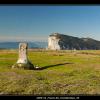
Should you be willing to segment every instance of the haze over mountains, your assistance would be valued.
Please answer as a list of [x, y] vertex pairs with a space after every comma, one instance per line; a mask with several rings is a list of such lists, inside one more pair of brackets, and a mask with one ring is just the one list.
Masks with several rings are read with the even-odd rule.
[[[20, 42], [0, 42], [0, 49], [15, 49], [20, 48], [18, 47]], [[29, 49], [30, 48], [46, 48], [47, 44], [47, 42], [28, 42]]]
[[[91, 50], [99, 50], [100, 48], [100, 41], [92, 39], [93, 38], [80, 38], [72, 36], [60, 34], [57, 33], [57, 37], [60, 38], [59, 44], [63, 51], [63, 49], [73, 50], [71, 49], [84, 50], [88, 50], [86, 49]], [[18, 46], [20, 42], [0, 42], [0, 49], [14, 49], [18, 48]], [[29, 46], [29, 48], [46, 48], [48, 46], [48, 42], [28, 42]]]

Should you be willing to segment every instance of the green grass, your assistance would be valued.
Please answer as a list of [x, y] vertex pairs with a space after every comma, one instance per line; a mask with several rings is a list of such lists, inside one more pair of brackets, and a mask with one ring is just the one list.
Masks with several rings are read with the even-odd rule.
[[39, 70], [31, 70], [15, 69], [11, 69], [11, 66], [16, 63], [16, 62], [18, 58], [18, 50], [0, 50], [0, 94], [13, 94], [11, 95], [20, 94], [22, 95], [26, 94], [30, 94], [35, 95], [40, 94], [44, 95], [57, 94], [100, 94], [100, 50], [82, 50], [73, 51], [69, 50], [61, 51], [54, 51], [36, 50], [29, 50], [28, 55], [29, 60], [35, 65], [37, 65], [41, 67], [43, 69]]

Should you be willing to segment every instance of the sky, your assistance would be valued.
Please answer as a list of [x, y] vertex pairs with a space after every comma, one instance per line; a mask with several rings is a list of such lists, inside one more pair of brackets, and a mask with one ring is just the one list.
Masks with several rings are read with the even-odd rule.
[[0, 5], [0, 42], [3, 41], [47, 41], [48, 37], [51, 33], [58, 32], [58, 33], [72, 36], [81, 38], [84, 37], [89, 37], [100, 41], [100, 6], [81, 6], [63, 5], [57, 5], [59, 6], [53, 5], [31, 5], [19, 5], [21, 6], [10, 5], [4, 6]]

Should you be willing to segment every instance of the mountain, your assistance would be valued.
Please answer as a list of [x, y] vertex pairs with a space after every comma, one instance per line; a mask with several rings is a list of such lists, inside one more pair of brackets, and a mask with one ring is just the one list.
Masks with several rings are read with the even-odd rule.
[[[21, 42], [0, 42], [0, 49], [15, 49], [19, 48], [19, 43]], [[28, 47], [31, 48], [46, 48], [47, 44], [47, 42], [28, 42]]]
[[84, 50], [88, 49], [91, 50], [91, 49], [96, 50], [100, 49], [100, 41], [95, 40], [91, 38], [80, 38], [67, 35], [57, 33], [51, 34], [50, 37], [57, 37], [55, 38], [59, 40], [58, 45], [61, 47], [59, 48], [63, 50], [64, 49], [71, 49]]
[[[55, 46], [53, 47], [59, 48], [60, 46], [60, 50], [69, 49], [73, 50], [71, 49], [84, 50], [88, 50], [86, 49], [91, 50], [99, 50], [100, 48], [100, 41], [90, 38], [80, 38], [72, 36], [62, 34], [56, 33], [51, 34], [49, 37], [57, 37], [55, 38], [51, 38], [54, 40], [54, 39], [58, 41], [53, 41], [52, 44], [53, 45]], [[19, 43], [21, 42], [0, 42], [0, 49], [18, 49], [19, 47]], [[31, 48], [46, 48], [49, 43], [49, 40], [47, 44], [47, 42], [40, 42], [36, 41], [38, 42], [28, 42], [28, 47]], [[51, 44], [50, 45], [51, 47]]]

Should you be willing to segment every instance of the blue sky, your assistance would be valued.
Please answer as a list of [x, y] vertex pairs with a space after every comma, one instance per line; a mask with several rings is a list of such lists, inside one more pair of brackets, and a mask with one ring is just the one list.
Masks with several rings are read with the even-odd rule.
[[58, 32], [62, 34], [69, 35], [77, 37], [88, 37], [100, 40], [100, 6], [67, 6], [69, 5], [63, 6], [48, 6], [50, 5], [45, 6], [33, 5], [29, 6], [25, 5], [27, 6], [0, 6], [0, 41], [47, 41], [49, 35], [54, 32]]

